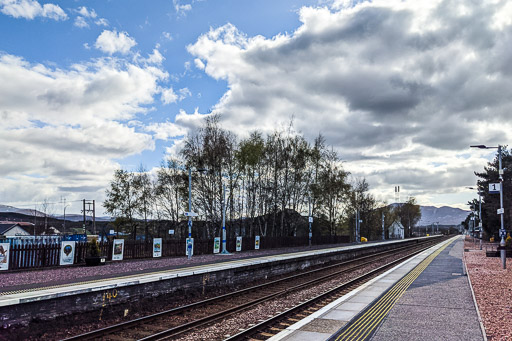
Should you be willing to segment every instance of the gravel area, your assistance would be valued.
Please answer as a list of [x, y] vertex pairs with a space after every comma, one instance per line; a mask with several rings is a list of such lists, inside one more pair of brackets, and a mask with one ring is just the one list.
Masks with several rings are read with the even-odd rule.
[[477, 303], [484, 325], [488, 340], [512, 340], [512, 259], [507, 257], [507, 269], [502, 269], [501, 259], [493, 257], [486, 257], [485, 252], [485, 245], [481, 252], [477, 243], [476, 249], [471, 237], [466, 237], [465, 248], [469, 250], [464, 253], [464, 260], [466, 264], [475, 295]]
[[233, 253], [230, 255], [200, 255], [194, 256], [189, 261], [186, 256], [180, 257], [152, 259], [130, 260], [115, 262], [110, 262], [105, 265], [92, 267], [82, 266], [64, 266], [57, 268], [9, 272], [0, 274], [1, 279], [0, 284], [0, 292], [11, 286], [15, 286], [35, 284], [45, 284], [52, 285], [58, 283], [68, 283], [96, 279], [106, 278], [115, 275], [126, 275], [161, 270], [177, 268], [186, 266], [230, 260], [295, 252], [336, 247], [344, 246], [349, 244], [333, 244], [329, 245], [323, 245], [310, 248], [306, 246], [263, 250], [257, 250]]

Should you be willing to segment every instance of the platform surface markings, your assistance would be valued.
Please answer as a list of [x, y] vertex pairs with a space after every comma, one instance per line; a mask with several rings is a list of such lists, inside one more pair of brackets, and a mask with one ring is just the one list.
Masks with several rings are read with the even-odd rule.
[[338, 341], [347, 340], [360, 341], [367, 340], [371, 337], [386, 315], [414, 281], [439, 254], [447, 247], [453, 243], [453, 240], [438, 249], [419, 264], [379, 298], [376, 303], [364, 310], [354, 318], [354, 321], [348, 324], [328, 340], [333, 341]]

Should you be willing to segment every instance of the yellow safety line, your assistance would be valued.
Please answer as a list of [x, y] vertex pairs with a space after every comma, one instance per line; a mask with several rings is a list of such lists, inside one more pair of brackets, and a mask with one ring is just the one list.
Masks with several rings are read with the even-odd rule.
[[425, 269], [447, 246], [451, 244], [452, 241], [448, 242], [426, 258], [411, 271], [398, 282], [383, 296], [362, 315], [355, 321], [336, 338], [335, 341], [346, 340], [352, 340], [356, 341], [363, 340], [376, 328], [407, 289]]

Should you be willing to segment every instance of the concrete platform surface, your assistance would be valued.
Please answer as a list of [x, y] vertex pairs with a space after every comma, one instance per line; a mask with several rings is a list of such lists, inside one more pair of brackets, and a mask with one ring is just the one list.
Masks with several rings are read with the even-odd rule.
[[411, 285], [398, 302], [391, 310], [381, 325], [371, 339], [376, 341], [407, 340], [462, 340], [466, 341], [475, 340], [484, 340], [484, 336], [473, 299], [468, 278], [464, 275], [462, 259], [463, 249], [463, 239], [459, 238], [439, 254]]
[[484, 340], [483, 335], [467, 278], [464, 274], [462, 261], [463, 241], [460, 237], [456, 237], [437, 245], [400, 264], [304, 319], [298, 322], [270, 339], [271, 341], [284, 340], [290, 341], [309, 340], [350, 340], [355, 338], [336, 337], [341, 329], [347, 328], [375, 303], [395, 288], [395, 284], [407, 277], [413, 270], [417, 272], [423, 263], [429, 256], [433, 259], [398, 299], [375, 332], [360, 340]]

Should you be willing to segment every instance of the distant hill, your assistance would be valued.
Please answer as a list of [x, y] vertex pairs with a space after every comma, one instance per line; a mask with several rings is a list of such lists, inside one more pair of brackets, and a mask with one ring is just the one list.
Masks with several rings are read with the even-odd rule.
[[[65, 217], [67, 221], [75, 221], [73, 222], [83, 221], [83, 215], [77, 214], [66, 214], [66, 217]], [[109, 217], [107, 216], [102, 216], [98, 217], [99, 216], [95, 217], [96, 222], [97, 221], [109, 221], [113, 220]], [[56, 219], [60, 219], [62, 220], [64, 219], [63, 215], [58, 215], [60, 216], [55, 216]], [[90, 215], [88, 215], [87, 218], [87, 220], [91, 220], [92, 219]]]
[[467, 216], [470, 212], [469, 210], [464, 210], [447, 206], [438, 207], [432, 206], [420, 206], [421, 211], [422, 215], [421, 219], [417, 225], [420, 226], [424, 226], [429, 225], [433, 223], [439, 222], [440, 225], [458, 225], [465, 220]]
[[0, 204], [0, 213], [14, 213], [26, 215], [34, 217], [32, 216], [36, 215], [38, 217], [44, 217], [44, 213], [33, 209], [22, 209], [11, 206], [5, 205]]

